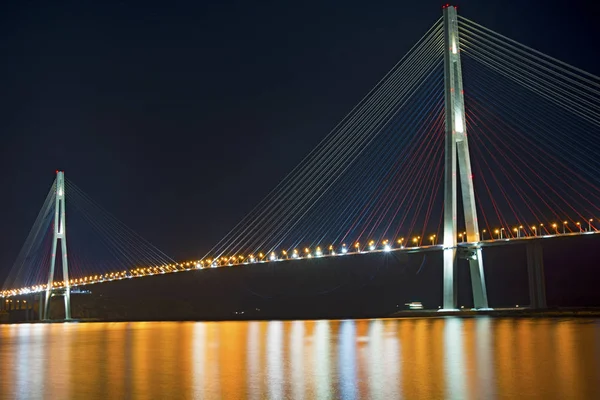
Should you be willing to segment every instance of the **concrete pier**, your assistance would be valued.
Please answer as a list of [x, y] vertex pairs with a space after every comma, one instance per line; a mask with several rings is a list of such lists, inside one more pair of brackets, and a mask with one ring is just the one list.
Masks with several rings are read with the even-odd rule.
[[542, 309], [547, 308], [546, 297], [546, 285], [544, 272], [543, 253], [543, 249], [541, 243], [535, 242], [527, 244], [526, 251], [529, 282], [530, 307], [536, 309]]

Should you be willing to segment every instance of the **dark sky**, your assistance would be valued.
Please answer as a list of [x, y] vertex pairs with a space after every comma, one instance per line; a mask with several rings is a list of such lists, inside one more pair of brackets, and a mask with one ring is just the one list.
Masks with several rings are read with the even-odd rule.
[[[0, 87], [1, 183], [4, 190], [0, 203], [4, 214], [0, 228], [0, 279], [12, 264], [39, 210], [57, 169], [65, 169], [66, 176], [126, 224], [176, 259], [198, 258], [218, 240], [292, 168], [384, 74], [441, 15], [441, 1], [337, 2], [234, 2], [187, 1], [131, 2], [92, 1], [48, 2], [20, 1], [4, 2], [0, 10]], [[599, 76], [598, 51], [600, 7], [577, 0], [559, 2], [463, 0], [458, 4], [460, 14], [507, 36]]]

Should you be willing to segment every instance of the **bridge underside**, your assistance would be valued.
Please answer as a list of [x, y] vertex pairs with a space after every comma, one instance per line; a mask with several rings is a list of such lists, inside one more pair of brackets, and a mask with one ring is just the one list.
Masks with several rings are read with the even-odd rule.
[[[382, 317], [407, 308], [406, 303], [421, 302], [425, 309], [437, 310], [442, 304], [442, 290], [443, 272], [440, 266], [442, 251], [425, 253], [379, 253], [306, 260], [293, 260], [270, 263], [183, 272], [90, 285], [91, 295], [73, 295], [73, 318], [91, 318], [105, 320], [137, 320], [311, 318], [341, 318]], [[600, 306], [600, 297], [596, 289], [600, 283], [600, 277], [595, 271], [600, 254], [600, 237], [594, 235], [589, 237], [549, 239], [548, 243], [542, 243], [548, 306]], [[529, 272], [527, 266], [528, 253], [526, 245], [484, 247], [485, 266], [489, 281], [488, 293], [491, 307], [526, 307], [532, 304], [530, 300]], [[469, 268], [467, 260], [459, 260], [457, 277], [458, 287], [458, 305], [470, 310], [473, 305]], [[63, 308], [62, 299], [58, 297], [51, 300], [51, 312], [59, 319]]]

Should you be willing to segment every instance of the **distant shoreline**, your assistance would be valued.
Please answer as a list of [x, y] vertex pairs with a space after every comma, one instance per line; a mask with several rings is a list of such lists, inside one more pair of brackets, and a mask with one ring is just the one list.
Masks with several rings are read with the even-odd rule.
[[53, 321], [37, 321], [6, 323], [0, 323], [0, 325], [60, 323], [118, 323], [141, 322], [234, 322], [271, 321], [320, 320], [344, 320], [353, 319], [357, 320], [372, 319], [396, 319], [443, 318], [448, 317], [471, 318], [483, 317], [502, 318], [600, 318], [600, 308], [595, 307], [587, 308], [556, 308], [535, 310], [526, 308], [503, 308], [480, 311], [474, 310], [445, 311], [429, 310], [409, 310], [396, 312], [390, 315], [355, 317], [345, 317], [341, 316], [336, 318], [328, 317], [302, 318], [261, 318], [256, 316], [245, 318], [201, 319], [99, 319], [74, 319], [70, 321], [57, 320]]

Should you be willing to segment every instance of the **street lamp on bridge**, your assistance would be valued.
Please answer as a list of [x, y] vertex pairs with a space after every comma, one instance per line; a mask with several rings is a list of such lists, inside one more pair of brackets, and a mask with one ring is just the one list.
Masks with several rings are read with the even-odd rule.
[[384, 251], [391, 251], [391, 245], [390, 245], [388, 240], [387, 239], [383, 241], [384, 249]]
[[558, 227], [557, 223], [553, 223], [552, 226], [555, 230], [556, 235], [557, 234], [559, 233], [558, 231]]
[[568, 223], [568, 221], [563, 221], [563, 234], [567, 233], [566, 232], [566, 227]]
[[522, 228], [523, 228], [522, 226], [518, 226], [518, 227], [513, 228], [513, 230], [516, 234], [516, 237], [519, 238], [520, 238], [520, 233]]
[[592, 225], [593, 219], [589, 219], [588, 221], [589, 225], [589, 232], [593, 231], [592, 230]]
[[582, 227], [580, 222], [577, 222], [576, 225], [578, 226], [580, 233], [583, 232]]

